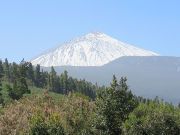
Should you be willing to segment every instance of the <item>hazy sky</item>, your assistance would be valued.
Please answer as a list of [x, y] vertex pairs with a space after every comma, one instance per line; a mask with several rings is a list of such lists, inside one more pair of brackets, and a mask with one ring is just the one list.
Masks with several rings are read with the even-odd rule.
[[3, 58], [7, 57], [11, 61], [15, 61], [17, 62], [24, 58], [28, 60], [42, 52], [75, 37], [83, 35], [90, 32], [100, 31], [120, 40], [139, 47], [160, 53], [161, 55], [176, 56], [180, 56], [180, 0], [0, 0], [0, 57]]

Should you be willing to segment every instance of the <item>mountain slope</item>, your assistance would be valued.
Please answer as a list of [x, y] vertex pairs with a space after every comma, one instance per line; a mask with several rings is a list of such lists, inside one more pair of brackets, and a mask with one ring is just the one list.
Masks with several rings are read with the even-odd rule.
[[[177, 104], [180, 102], [180, 82], [179, 84], [180, 76], [180, 57], [153, 56], [154, 57], [123, 57], [115, 60], [103, 66], [99, 67], [79, 67], [65, 66], [55, 67], [55, 69], [58, 73], [62, 73], [65, 70], [67, 70], [70, 76], [77, 77], [75, 78], [81, 79], [85, 78], [87, 80], [91, 82], [96, 83], [96, 82], [101, 85], [108, 85], [112, 78], [113, 73], [114, 74], [119, 78], [125, 75], [128, 79], [128, 84], [132, 90], [136, 95], [152, 98], [155, 98], [155, 96], [158, 96], [166, 101], [168, 101]], [[50, 68], [42, 68], [46, 71], [50, 71]]]
[[40, 64], [40, 65], [45, 67], [56, 66], [101, 66], [110, 62], [120, 57], [125, 56], [154, 56], [159, 55], [153, 52], [144, 50], [127, 44], [119, 41], [106, 35], [107, 34], [99, 33], [90, 33], [86, 35], [79, 38], [77, 38], [58, 47], [36, 58], [31, 61], [33, 65]]

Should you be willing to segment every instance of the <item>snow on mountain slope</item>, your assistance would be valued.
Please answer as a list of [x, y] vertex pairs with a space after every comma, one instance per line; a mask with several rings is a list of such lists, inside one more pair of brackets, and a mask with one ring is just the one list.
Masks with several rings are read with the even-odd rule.
[[86, 35], [79, 38], [77, 38], [58, 47], [45, 53], [31, 61], [33, 65], [35, 65], [40, 64], [40, 65], [45, 67], [56, 66], [101, 66], [123, 56], [155, 56], [159, 55], [153, 52], [141, 49], [127, 44], [117, 40], [105, 34], [101, 33], [90, 33]]

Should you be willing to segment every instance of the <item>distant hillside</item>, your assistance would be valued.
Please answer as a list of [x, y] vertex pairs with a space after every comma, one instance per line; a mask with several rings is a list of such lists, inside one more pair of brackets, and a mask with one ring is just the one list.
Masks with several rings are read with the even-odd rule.
[[[164, 57], [166, 56], [158, 57], [155, 56], [151, 57], [124, 57], [120, 58], [101, 67], [75, 67], [69, 66], [59, 67], [55, 67], [55, 68], [58, 73], [62, 73], [66, 69], [71, 76], [83, 79], [84, 78], [89, 81], [103, 85], [109, 85], [110, 80], [112, 79], [112, 75], [114, 74], [118, 77], [123, 76], [127, 76], [128, 80], [128, 84], [135, 94], [147, 97], [153, 97], [158, 96], [166, 100], [174, 103], [178, 103], [180, 100], [179, 96], [180, 94], [180, 57]], [[43, 68], [43, 69], [48, 71], [50, 69], [48, 68]]]

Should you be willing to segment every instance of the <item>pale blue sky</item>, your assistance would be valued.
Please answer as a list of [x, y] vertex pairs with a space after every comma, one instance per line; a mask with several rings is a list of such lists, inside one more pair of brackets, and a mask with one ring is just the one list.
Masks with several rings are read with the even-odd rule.
[[46, 50], [75, 37], [77, 37], [93, 31], [99, 31], [107, 34], [120, 40], [139, 47], [160, 53], [161, 55], [176, 56], [180, 56], [180, 0], [0, 0], [0, 57], [3, 58], [7, 57], [11, 61], [15, 61], [17, 62], [24, 58], [28, 60]]

